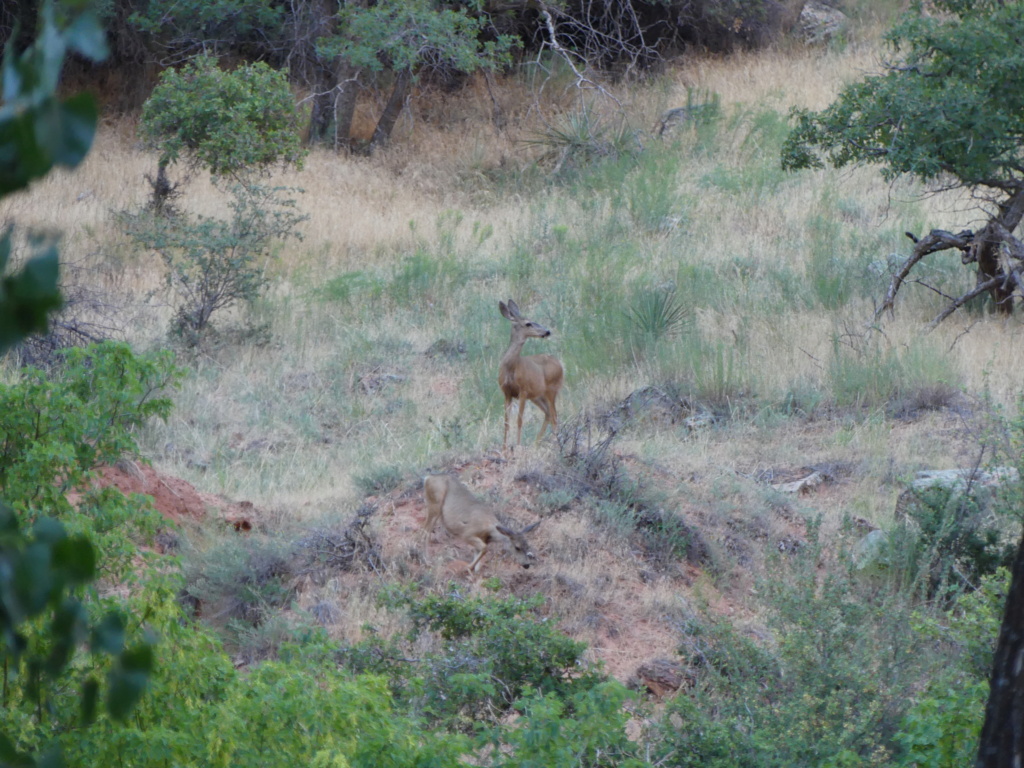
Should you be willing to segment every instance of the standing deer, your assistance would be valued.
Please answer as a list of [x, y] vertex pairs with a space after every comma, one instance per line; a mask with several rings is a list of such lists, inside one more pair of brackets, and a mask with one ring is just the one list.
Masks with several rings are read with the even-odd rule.
[[563, 381], [563, 369], [556, 357], [545, 354], [522, 357], [521, 352], [527, 337], [546, 338], [552, 334], [550, 330], [532, 321], [523, 318], [515, 302], [509, 298], [508, 304], [499, 301], [499, 308], [502, 315], [512, 323], [511, 341], [501, 360], [499, 368], [499, 383], [505, 399], [503, 450], [507, 447], [510, 410], [513, 399], [518, 399], [517, 445], [521, 443], [521, 434], [526, 401], [531, 401], [544, 412], [545, 418], [537, 438], [538, 444], [550, 423], [553, 433], [557, 426], [557, 415], [555, 401]]
[[427, 506], [427, 516], [423, 529], [425, 536], [429, 536], [439, 517], [449, 533], [469, 543], [478, 551], [468, 568], [473, 573], [479, 569], [483, 558], [492, 542], [507, 539], [511, 544], [518, 561], [523, 568], [529, 568], [536, 557], [524, 535], [539, 526], [539, 521], [517, 532], [502, 525], [491, 510], [473, 495], [457, 478], [445, 474], [424, 477], [424, 490]]

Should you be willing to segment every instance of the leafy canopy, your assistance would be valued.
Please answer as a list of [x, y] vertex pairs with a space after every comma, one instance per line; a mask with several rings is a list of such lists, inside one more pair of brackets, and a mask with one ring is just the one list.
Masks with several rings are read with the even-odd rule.
[[140, 128], [142, 134], [160, 153], [160, 165], [164, 167], [182, 160], [194, 167], [203, 167], [216, 177], [242, 177], [267, 170], [276, 163], [301, 165], [304, 154], [296, 126], [296, 109], [285, 74], [259, 62], [229, 71], [222, 70], [211, 56], [200, 56], [180, 68], [166, 70], [144, 106]]
[[149, 44], [163, 53], [193, 53], [200, 50], [252, 47], [258, 51], [270, 45], [277, 44], [284, 32], [285, 7], [270, 0], [137, 0], [132, 5], [135, 9], [128, 22], [147, 35]]
[[993, 0], [936, 0], [932, 13], [925, 13], [920, 3], [887, 35], [895, 56], [883, 73], [847, 86], [832, 105], [820, 112], [794, 110], [796, 126], [782, 150], [783, 166], [789, 169], [823, 167], [823, 160], [836, 168], [856, 163], [879, 164], [887, 181], [906, 174], [925, 182], [1012, 190], [1024, 183], [1024, 45], [1024, 3]]
[[353, 66], [379, 72], [386, 68], [396, 71], [415, 71], [423, 67], [446, 66], [465, 72], [496, 67], [508, 61], [508, 53], [515, 41], [511, 36], [500, 35], [492, 40], [480, 40], [489, 25], [489, 19], [484, 15], [475, 15], [465, 8], [442, 8], [430, 0], [389, 0], [366, 7], [346, 4], [339, 13], [339, 28], [343, 31], [341, 37], [320, 39], [317, 44], [323, 56], [339, 55]]

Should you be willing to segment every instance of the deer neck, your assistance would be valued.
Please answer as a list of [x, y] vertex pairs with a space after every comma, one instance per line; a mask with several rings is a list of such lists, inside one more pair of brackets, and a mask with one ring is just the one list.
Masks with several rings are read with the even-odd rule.
[[519, 330], [513, 327], [510, 343], [503, 356], [500, 365], [504, 379], [509, 380], [513, 379], [521, 357], [521, 353], [527, 337]]

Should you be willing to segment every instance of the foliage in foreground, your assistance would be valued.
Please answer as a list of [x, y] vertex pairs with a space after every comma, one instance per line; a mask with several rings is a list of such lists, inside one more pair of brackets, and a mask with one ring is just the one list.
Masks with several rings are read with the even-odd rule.
[[[172, 404], [162, 393], [178, 376], [169, 357], [139, 358], [124, 344], [107, 343], [90, 348], [64, 351], [62, 364], [50, 372], [25, 369], [17, 382], [0, 386], [0, 484], [5, 498], [0, 504], [0, 623], [3, 663], [3, 716], [0, 720], [0, 759], [11, 764], [33, 765], [33, 753], [42, 755], [40, 764], [59, 765], [60, 753], [48, 742], [61, 728], [60, 707], [68, 708], [63, 727], [92, 722], [98, 716], [102, 677], [106, 677], [105, 712], [116, 721], [124, 719], [140, 699], [154, 661], [149, 637], [139, 633], [129, 640], [125, 615], [116, 605], [101, 606], [85, 589], [100, 577], [125, 578], [137, 554], [136, 538], [153, 532], [161, 519], [142, 498], [129, 498], [114, 489], [84, 489], [98, 464], [138, 453], [134, 431], [152, 417], [166, 417]], [[82, 643], [88, 643], [89, 657], [75, 656]], [[76, 503], [68, 499], [71, 492], [80, 494]]]
[[[475, 723], [497, 722], [529, 691], [541, 696], [552, 695], [564, 702], [598, 684], [604, 677], [581, 661], [587, 646], [564, 635], [551, 621], [537, 614], [544, 602], [543, 596], [522, 600], [512, 597], [468, 597], [453, 588], [443, 594], [419, 596], [412, 590], [394, 590], [383, 595], [384, 604], [407, 613], [412, 625], [405, 637], [387, 641], [375, 636], [344, 651], [343, 657], [352, 669], [387, 674], [397, 695], [434, 722], [462, 728]], [[444, 648], [425, 655], [413, 664], [395, 660], [408, 658], [408, 650], [427, 633], [435, 633]]]
[[[520, 716], [513, 722], [489, 722], [472, 736], [436, 726], [403, 697], [394, 698], [388, 678], [371, 674], [356, 674], [337, 663], [344, 656], [320, 631], [309, 629], [294, 643], [283, 646], [276, 658], [240, 672], [212, 630], [185, 618], [176, 597], [180, 587], [178, 577], [155, 576], [123, 607], [133, 615], [145, 615], [148, 631], [160, 637], [160, 649], [146, 696], [126, 722], [100, 715], [91, 729], [75, 730], [77, 698], [71, 689], [56, 690], [49, 704], [50, 726], [58, 732], [69, 766], [118, 765], [128, 768], [170, 765], [193, 767], [212, 765], [287, 768], [300, 764], [326, 768], [460, 766], [472, 754], [479, 764], [510, 768], [545, 765], [639, 766], [638, 747], [625, 737], [628, 693], [619, 683], [605, 681], [564, 694], [525, 688], [514, 704]], [[41, 739], [41, 729], [25, 728], [23, 739]], [[130, 640], [139, 636], [142, 629], [134, 625], [125, 633]], [[86, 670], [79, 665], [75, 675], [84, 677]]]
[[700, 673], [692, 695], [678, 697], [661, 723], [661, 750], [663, 765], [760, 768], [802, 765], [835, 768], [904, 765], [959, 766], [976, 746], [1001, 597], [1001, 580], [986, 579], [978, 593], [964, 595], [946, 611], [910, 599], [906, 594], [857, 577], [855, 572], [841, 568], [820, 578], [816, 568], [822, 550], [815, 544], [788, 562], [778, 561], [773, 579], [762, 584], [776, 641], [768, 646], [743, 635], [723, 621], [706, 618], [692, 621], [682, 651]]

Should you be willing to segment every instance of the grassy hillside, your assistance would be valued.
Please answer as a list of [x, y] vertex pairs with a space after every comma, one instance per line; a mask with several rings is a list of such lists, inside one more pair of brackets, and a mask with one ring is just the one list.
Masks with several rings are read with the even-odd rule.
[[[870, 528], [894, 529], [896, 500], [916, 471], [988, 462], [992, 413], [1013, 409], [1024, 359], [1021, 325], [973, 306], [926, 335], [922, 329], [943, 305], [936, 289], [955, 296], [973, 279], [954, 256], [933, 256], [929, 285], [905, 288], [895, 318], [871, 321], [893, 263], [909, 250], [905, 233], [970, 225], [970, 200], [884, 184], [875, 171], [783, 173], [777, 160], [790, 106], [824, 107], [842, 85], [874, 67], [881, 50], [871, 41], [680, 60], [650, 83], [581, 92], [565, 74], [543, 81], [525, 72], [497, 83], [494, 94], [509, 122], [498, 130], [484, 82], [458, 94], [420, 93], [392, 148], [369, 159], [314, 150], [302, 171], [279, 175], [309, 219], [266, 265], [272, 287], [254, 307], [215, 318], [216, 331], [197, 348], [178, 350], [187, 374], [168, 422], [153, 424], [142, 437], [146, 456], [161, 473], [187, 480], [204, 492], [252, 502], [255, 531], [245, 541], [214, 523], [187, 525], [178, 544], [189, 585], [241, 664], [267, 658], [307, 620], [347, 647], [405, 631], [408, 619], [378, 602], [383, 585], [414, 582], [439, 594], [452, 578], [472, 595], [545, 595], [544, 612], [625, 682], [643, 662], [664, 656], [691, 664], [710, 647], [753, 665], [757, 652], [785, 659], [811, 698], [828, 701], [827, 674], [847, 674], [854, 711], [886, 710], [890, 730], [948, 649], [937, 639], [910, 664], [900, 655], [921, 638], [892, 639], [893, 658], [868, 669], [871, 649], [909, 630], [913, 596], [878, 598], [878, 586], [845, 580], [836, 623], [863, 632], [813, 637], [829, 620], [812, 614], [815, 579], [846, 575], [843, 554]], [[159, 259], [125, 240], [112, 213], [142, 205], [156, 160], [134, 144], [133, 125], [124, 120], [104, 126], [91, 157], [75, 174], [55, 174], [0, 210], [20, 225], [59, 228], [80, 278], [117, 306], [114, 331], [142, 350], [165, 347], [172, 310]], [[535, 537], [542, 563], [528, 575], [500, 555], [488, 559], [483, 580], [468, 581], [448, 563], [470, 552], [440, 532], [425, 544], [415, 534], [424, 514], [418, 478], [448, 468], [518, 522], [544, 521]], [[523, 448], [501, 455], [502, 405], [496, 370], [510, 333], [497, 302], [511, 297], [554, 336], [528, 342], [526, 352], [556, 354], [566, 370], [559, 437], [533, 446], [541, 412], [528, 407]], [[337, 570], [296, 567], [297, 545], [326, 556], [366, 509], [364, 566]], [[198, 177], [188, 185], [182, 207], [207, 214], [226, 210], [225, 197]], [[266, 586], [257, 600], [264, 619], [244, 627], [239, 583]], [[658, 117], [670, 108], [705, 103], [692, 119], [657, 136]], [[781, 721], [837, 728], [848, 710], [839, 708], [815, 717], [775, 711]], [[774, 486], [816, 470], [826, 481], [806, 494], [790, 495]], [[810, 669], [813, 646], [825, 657], [842, 648], [847, 666]], [[886, 765], [893, 753], [880, 749], [843, 765]], [[815, 563], [779, 564], [779, 552], [815, 552]], [[656, 731], [670, 718], [637, 719]], [[859, 674], [892, 674], [869, 685]], [[437, 638], [417, 650], [440, 651]]]

